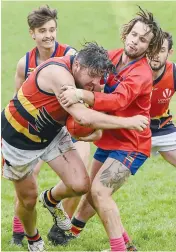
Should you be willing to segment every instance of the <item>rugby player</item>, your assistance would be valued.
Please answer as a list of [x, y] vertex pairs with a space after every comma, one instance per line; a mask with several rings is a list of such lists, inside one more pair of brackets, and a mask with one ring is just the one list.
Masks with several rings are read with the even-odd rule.
[[[15, 78], [15, 95], [22, 85], [25, 80], [36, 67], [43, 62], [48, 59], [54, 57], [60, 57], [68, 55], [74, 55], [77, 51], [68, 45], [59, 43], [56, 41], [57, 31], [57, 9], [50, 9], [49, 6], [42, 6], [34, 10], [28, 15], [27, 19], [29, 27], [29, 31], [32, 38], [36, 42], [36, 47], [31, 50], [24, 55], [18, 62], [17, 67]], [[71, 223], [68, 220], [68, 215], [72, 216], [79, 202], [79, 196], [71, 199], [64, 199], [63, 204], [65, 211], [64, 213], [60, 212], [60, 217], [62, 221], [61, 227], [65, 230], [69, 229], [68, 223]], [[13, 219], [13, 228], [12, 243], [18, 245], [22, 245], [22, 241], [24, 237], [24, 230], [22, 224], [16, 214]], [[90, 151], [90, 144], [87, 142], [74, 140], [74, 144], [78, 151], [86, 167], [88, 166], [89, 157]], [[34, 174], [37, 176], [44, 161], [40, 160], [39, 161], [34, 169]]]
[[1, 114], [1, 128], [2, 144], [3, 166], [3, 176], [13, 182], [18, 199], [16, 207], [16, 213], [23, 225], [28, 242], [28, 247], [29, 251], [44, 251], [44, 243], [36, 226], [37, 216], [36, 212], [37, 190], [37, 185], [33, 170], [37, 163], [39, 158], [48, 163], [52, 170], [60, 177], [61, 181], [55, 186], [41, 193], [40, 200], [53, 217], [55, 224], [59, 226], [60, 221], [58, 208], [62, 210], [62, 205], [61, 200], [68, 197], [80, 196], [88, 192], [90, 185], [89, 177], [84, 165], [72, 142], [71, 137], [65, 126], [68, 113], [72, 115], [76, 121], [83, 125], [87, 125], [98, 130], [92, 133], [92, 140], [97, 140], [101, 138], [103, 132], [99, 129], [114, 129], [121, 128], [136, 129], [140, 131], [147, 130], [149, 122], [146, 116], [142, 115], [126, 118], [103, 114], [88, 108], [83, 103], [74, 104], [68, 108], [63, 108], [60, 99], [61, 90], [66, 84], [75, 87], [94, 90], [95, 87], [100, 85], [100, 80], [104, 74], [114, 69], [113, 64], [109, 61], [107, 51], [95, 43], [86, 43], [83, 49], [73, 56], [68, 56], [51, 58], [41, 64], [33, 71], [22, 85], [15, 96], [4, 109]]
[[[80, 100], [82, 100], [98, 111], [104, 111], [111, 115], [121, 116], [125, 117], [140, 114], [150, 117], [151, 95], [153, 79], [151, 68], [148, 64], [146, 56], [153, 58], [160, 51], [163, 41], [163, 33], [159, 25], [154, 18], [152, 13], [144, 11], [140, 8], [138, 15], [122, 28], [122, 39], [124, 43], [124, 49], [118, 49], [109, 52], [109, 58], [116, 67], [117, 75], [110, 74], [107, 79], [105, 85], [104, 93], [91, 92], [73, 88], [69, 88], [63, 92], [60, 98], [62, 103], [67, 107]], [[104, 226], [109, 238], [111, 251], [126, 251], [126, 245], [124, 244], [129, 242], [126, 238], [126, 233], [121, 222], [120, 215], [117, 205], [112, 198], [112, 194], [121, 187], [131, 174], [134, 175], [146, 160], [150, 154], [151, 148], [151, 132], [149, 127], [141, 133], [134, 130], [129, 131], [124, 129], [113, 130], [111, 129], [103, 131], [103, 135], [101, 139], [95, 142], [98, 148], [95, 153], [92, 165], [91, 180], [92, 184], [90, 192], [83, 198], [76, 214], [72, 221], [71, 236], [68, 236], [68, 240], [73, 236], [77, 236], [84, 227], [86, 223], [95, 213], [94, 209], [96, 210]]]

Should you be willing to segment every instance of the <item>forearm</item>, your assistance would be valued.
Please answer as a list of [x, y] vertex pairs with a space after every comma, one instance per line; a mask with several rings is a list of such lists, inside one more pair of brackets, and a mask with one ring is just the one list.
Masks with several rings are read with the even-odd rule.
[[89, 116], [85, 114], [86, 115], [82, 117], [79, 123], [84, 125], [87, 126], [91, 127], [95, 129], [112, 129], [127, 128], [127, 118], [112, 116], [100, 113], [95, 111], [91, 111]]
[[68, 108], [63, 107], [68, 113], [72, 115], [75, 120], [80, 124], [86, 126], [91, 127], [95, 129], [110, 129], [127, 128], [127, 124], [128, 122], [127, 118], [125, 118], [114, 116], [109, 115], [98, 112], [85, 107], [83, 104], [77, 104], [79, 103], [75, 104], [74, 104]]
[[82, 100], [91, 107], [93, 107], [94, 103], [94, 93], [90, 91], [85, 90], [81, 90], [82, 92]]
[[103, 112], [107, 112], [116, 111], [125, 107], [130, 104], [130, 103], [134, 98], [130, 93], [130, 95], [126, 93], [117, 93], [109, 94], [97, 92], [91, 93], [93, 92], [83, 90], [82, 95], [82, 100], [90, 106], [95, 110]]

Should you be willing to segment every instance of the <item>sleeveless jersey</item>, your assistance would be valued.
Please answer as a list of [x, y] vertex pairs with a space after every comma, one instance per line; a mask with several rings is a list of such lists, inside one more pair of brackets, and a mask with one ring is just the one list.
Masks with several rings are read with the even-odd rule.
[[[38, 51], [37, 46], [30, 51], [26, 53], [26, 58], [25, 75], [25, 80], [33, 70], [38, 66], [37, 61], [37, 57]], [[55, 57], [60, 57], [68, 55], [72, 55], [76, 53], [76, 50], [69, 46], [70, 45], [64, 44], [60, 44], [57, 42], [55, 42], [55, 49], [53, 53], [50, 58]]]
[[169, 116], [169, 105], [170, 101], [176, 90], [176, 67], [174, 63], [168, 62], [167, 62], [163, 73], [159, 78], [154, 81], [152, 95], [151, 101], [151, 105], [150, 114], [152, 119], [157, 118], [165, 117]]
[[170, 114], [169, 107], [170, 101], [176, 90], [176, 66], [175, 64], [170, 62], [166, 62], [165, 68], [164, 71], [161, 76], [160, 76], [154, 81], [153, 86], [153, 90], [151, 100], [151, 108], [150, 112], [151, 118], [151, 124], [152, 136], [156, 136], [164, 134], [169, 133], [175, 132], [176, 130], [171, 120], [172, 120], [172, 115]]
[[61, 58], [51, 58], [41, 64], [30, 75], [19, 90], [16, 95], [10, 102], [2, 112], [1, 117], [2, 132], [1, 134], [3, 139], [11, 145], [19, 149], [28, 150], [35, 150], [42, 149], [48, 146], [61, 129], [65, 124], [66, 119], [68, 115], [66, 111], [62, 108], [57, 99], [55, 95], [44, 91], [40, 89], [37, 82], [37, 78], [38, 74], [41, 70], [49, 65], [54, 64], [59, 66], [57, 67], [63, 67], [71, 73], [72, 64], [75, 56], [66, 56]]

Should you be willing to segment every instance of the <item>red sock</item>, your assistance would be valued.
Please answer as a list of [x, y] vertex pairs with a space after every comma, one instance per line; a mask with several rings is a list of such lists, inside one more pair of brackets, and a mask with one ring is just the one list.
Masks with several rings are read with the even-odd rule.
[[127, 232], [125, 230], [122, 235], [125, 243], [126, 245], [129, 241], [130, 243], [130, 238]]
[[70, 230], [73, 235], [78, 236], [83, 229], [85, 227], [86, 223], [77, 219], [78, 218], [73, 217], [72, 221], [70, 222], [72, 222], [72, 226], [71, 230]]
[[84, 228], [75, 227], [77, 226], [72, 225], [72, 227], [70, 231], [71, 231], [71, 232], [74, 236], [78, 236], [83, 229]]
[[125, 243], [123, 237], [119, 237], [121, 238], [116, 238], [110, 239], [110, 244], [111, 252], [123, 251], [124, 252], [126, 251], [126, 248]]
[[24, 233], [24, 229], [22, 224], [20, 220], [17, 216], [14, 216], [13, 221], [13, 232], [18, 233]]

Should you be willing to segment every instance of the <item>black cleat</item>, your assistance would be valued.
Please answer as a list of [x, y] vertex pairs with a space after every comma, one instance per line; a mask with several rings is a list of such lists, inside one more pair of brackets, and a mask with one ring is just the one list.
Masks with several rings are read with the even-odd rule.
[[49, 241], [51, 241], [53, 245], [65, 245], [67, 244], [69, 239], [67, 237], [65, 234], [65, 232], [61, 229], [55, 224], [54, 224], [50, 230], [47, 236]]
[[22, 232], [23, 233], [13, 232], [11, 243], [12, 245], [23, 246], [23, 242], [22, 242], [24, 238], [25, 234]]
[[129, 244], [131, 245], [127, 246], [127, 251], [137, 251], [137, 249], [133, 244]]

